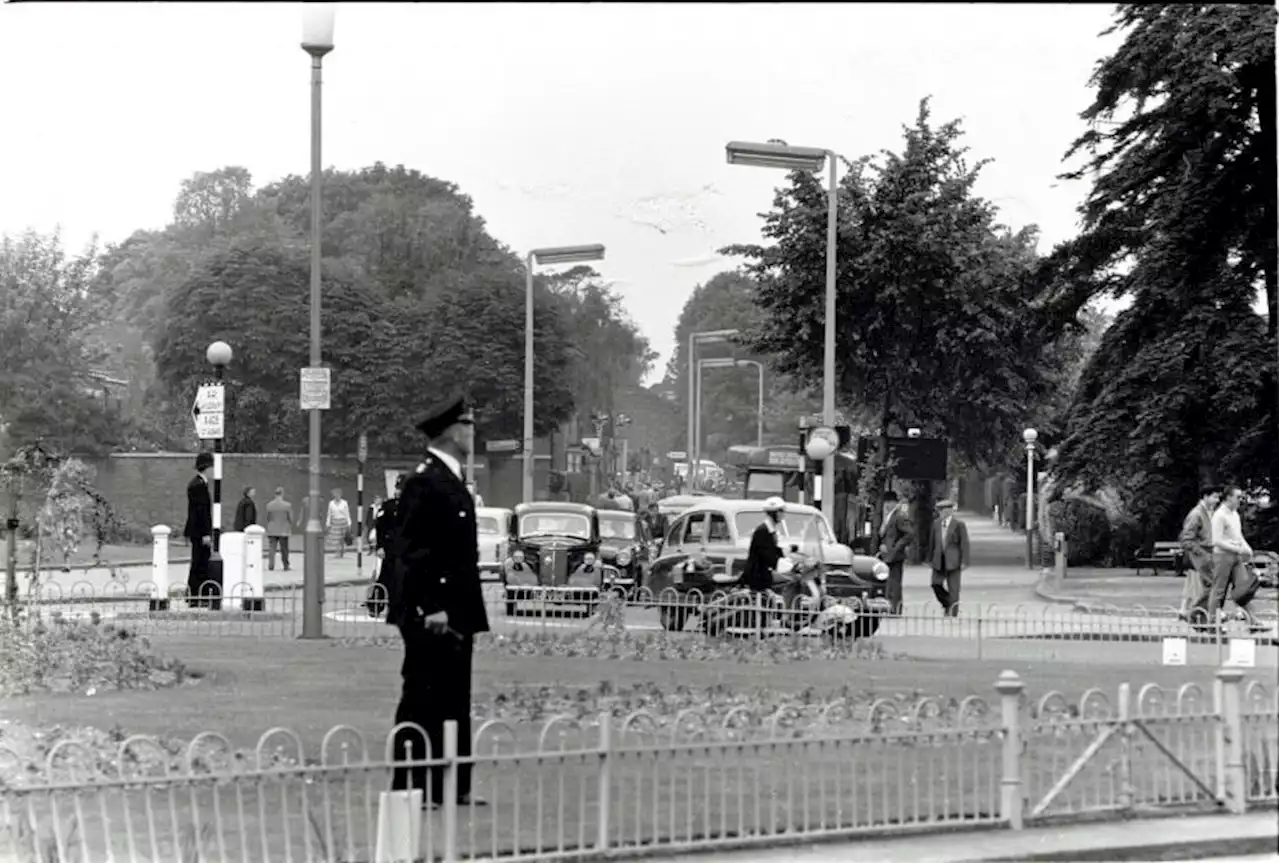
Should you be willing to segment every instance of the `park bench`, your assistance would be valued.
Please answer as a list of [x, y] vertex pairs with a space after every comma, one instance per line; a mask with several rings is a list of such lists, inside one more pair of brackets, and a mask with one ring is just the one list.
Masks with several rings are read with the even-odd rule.
[[1135, 557], [1136, 574], [1141, 575], [1144, 569], [1149, 569], [1152, 575], [1158, 575], [1162, 570], [1169, 571], [1175, 576], [1181, 576], [1185, 568], [1184, 553], [1179, 542], [1156, 542], [1149, 553], [1143, 554], [1144, 550], [1140, 550]]

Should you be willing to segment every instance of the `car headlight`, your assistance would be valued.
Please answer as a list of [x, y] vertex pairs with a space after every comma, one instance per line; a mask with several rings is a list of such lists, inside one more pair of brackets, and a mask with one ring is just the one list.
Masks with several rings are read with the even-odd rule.
[[874, 564], [872, 571], [874, 576], [878, 580], [883, 581], [887, 579], [889, 574], [889, 566], [883, 562], [879, 561]]
[[511, 560], [515, 563], [523, 563], [525, 559], [524, 553], [520, 550], [516, 550], [512, 555]]
[[630, 552], [626, 550], [622, 550], [617, 554], [616, 561], [619, 567], [625, 567], [629, 565], [631, 561], [631, 556]]
[[583, 564], [586, 566], [592, 566], [596, 563], [596, 558], [595, 554], [589, 552], [584, 555], [583, 560]]

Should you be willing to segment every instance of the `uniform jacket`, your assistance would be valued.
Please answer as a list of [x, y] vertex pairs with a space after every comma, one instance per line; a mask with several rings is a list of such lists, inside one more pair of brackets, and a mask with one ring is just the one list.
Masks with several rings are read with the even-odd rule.
[[772, 587], [774, 571], [783, 554], [777, 540], [776, 534], [762, 522], [753, 532], [741, 581], [743, 585], [754, 590], [767, 590]]
[[1185, 518], [1178, 538], [1181, 546], [1191, 560], [1199, 563], [1206, 562], [1206, 556], [1211, 556], [1213, 551], [1212, 514], [1202, 503], [1198, 503]]
[[906, 513], [896, 508], [889, 517], [884, 529], [881, 540], [886, 549], [883, 559], [886, 563], [894, 563], [904, 561], [908, 550], [914, 539], [915, 532], [914, 525]]
[[197, 474], [189, 483], [187, 489], [187, 517], [182, 536], [197, 541], [212, 534], [212, 505], [209, 484], [203, 477]]
[[935, 519], [930, 531], [930, 540], [926, 559], [935, 571], [956, 571], [969, 564], [970, 554], [970, 546], [966, 523], [953, 515], [950, 519], [945, 537], [943, 535], [941, 518]]
[[397, 625], [410, 625], [425, 616], [440, 611], [447, 612], [452, 630], [464, 636], [489, 630], [481, 587], [474, 501], [464, 482], [436, 457], [429, 455], [403, 485], [396, 511], [392, 542], [395, 567], [390, 586], [388, 622]]

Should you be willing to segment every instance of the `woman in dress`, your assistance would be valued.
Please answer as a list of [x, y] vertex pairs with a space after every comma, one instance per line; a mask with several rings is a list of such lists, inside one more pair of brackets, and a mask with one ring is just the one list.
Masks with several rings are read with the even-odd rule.
[[338, 558], [344, 557], [352, 525], [349, 507], [347, 502], [343, 497], [341, 489], [335, 488], [332, 492], [332, 498], [328, 506], [326, 521], [326, 535], [329, 541], [336, 544]]

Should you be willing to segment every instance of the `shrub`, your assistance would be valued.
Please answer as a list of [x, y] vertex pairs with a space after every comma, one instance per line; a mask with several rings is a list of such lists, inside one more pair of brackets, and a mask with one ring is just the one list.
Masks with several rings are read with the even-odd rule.
[[1131, 567], [1135, 565], [1136, 553], [1142, 545], [1144, 538], [1142, 527], [1137, 519], [1126, 514], [1118, 516], [1111, 524], [1112, 532], [1110, 546], [1106, 563], [1111, 566]]
[[1063, 532], [1068, 543], [1068, 566], [1097, 566], [1106, 562], [1111, 552], [1113, 532], [1110, 521], [1101, 507], [1080, 499], [1073, 498], [1054, 502], [1050, 508], [1050, 518], [1055, 532]]
[[1276, 551], [1280, 526], [1278, 522], [1278, 507], [1273, 504], [1269, 506], [1249, 506], [1242, 509], [1242, 532], [1246, 541], [1256, 550]]

